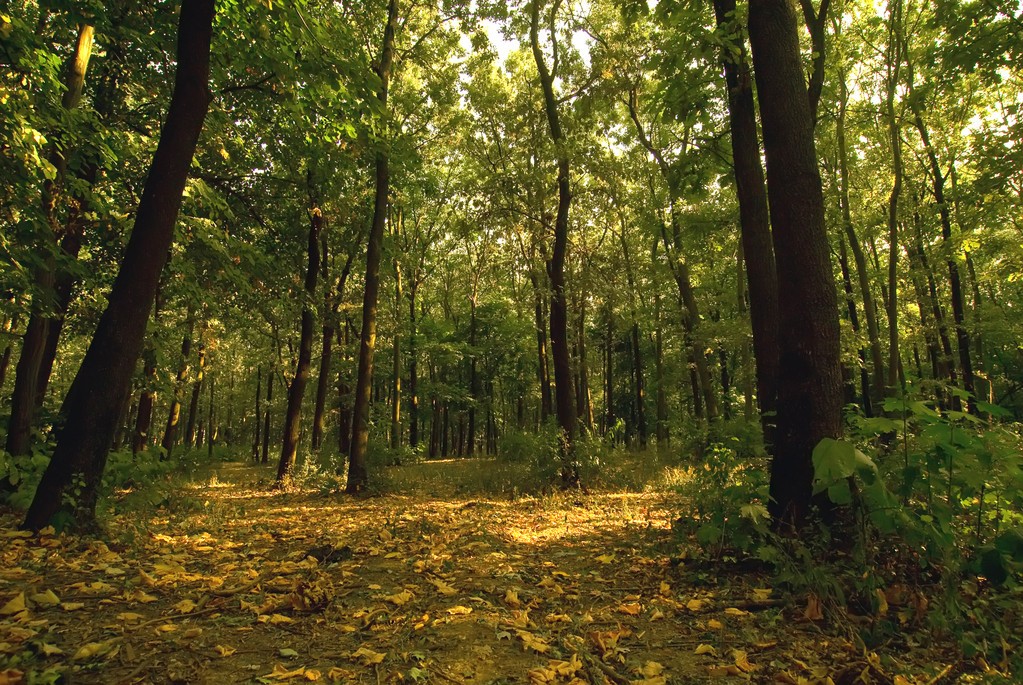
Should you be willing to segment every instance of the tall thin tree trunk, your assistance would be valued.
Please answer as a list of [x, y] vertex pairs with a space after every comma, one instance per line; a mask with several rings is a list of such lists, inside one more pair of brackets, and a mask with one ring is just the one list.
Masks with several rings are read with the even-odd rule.
[[884, 395], [885, 372], [874, 300], [866, 260], [862, 246], [856, 234], [851, 217], [849, 186], [848, 148], [846, 141], [845, 126], [848, 101], [848, 91], [846, 83], [846, 71], [842, 68], [838, 82], [840, 95], [838, 114], [836, 121], [836, 132], [839, 161], [839, 184], [842, 221], [844, 232], [854, 259], [860, 293], [863, 304], [871, 363], [871, 396], [874, 401], [880, 402]]
[[727, 86], [734, 174], [740, 214], [741, 239], [750, 304], [749, 309], [756, 365], [757, 395], [766, 445], [771, 445], [777, 392], [779, 355], [778, 328], [778, 285], [763, 169], [761, 162], [751, 76], [745, 54], [745, 43], [735, 19], [735, 0], [713, 0], [718, 28], [726, 32], [732, 44], [722, 54]]
[[614, 402], [614, 320], [610, 305], [608, 303], [605, 314], [606, 322], [604, 354], [605, 358], [604, 389], [604, 434], [606, 435], [614, 429], [616, 421]]
[[252, 446], [252, 460], [254, 464], [259, 463], [259, 453], [261, 441], [261, 432], [262, 414], [261, 410], [262, 388], [262, 370], [260, 366], [257, 366], [257, 382], [255, 395], [254, 436]]
[[200, 446], [196, 443], [195, 434], [198, 416], [199, 403], [205, 372], [206, 359], [205, 358], [205, 344], [201, 337], [197, 351], [197, 368], [196, 379], [194, 382], [189, 407], [189, 411], [186, 426], [186, 431], [185, 444], [192, 448]]
[[[931, 171], [932, 191], [938, 210], [941, 226], [942, 237], [947, 253], [947, 262], [953, 318], [955, 323], [960, 367], [962, 372], [964, 389], [972, 395], [976, 392], [971, 351], [970, 333], [966, 326], [964, 301], [959, 267], [954, 254], [955, 249], [952, 243], [952, 232], [950, 208], [945, 196], [945, 177], [942, 172], [938, 158], [930, 139], [929, 133], [923, 118], [923, 112], [919, 102], [912, 98], [911, 106], [914, 116], [914, 123], [919, 133], [927, 155]], [[971, 411], [975, 411], [975, 403], [970, 403]]]
[[268, 371], [266, 385], [266, 398], [263, 421], [263, 437], [262, 452], [260, 460], [262, 464], [268, 464], [271, 432], [273, 389], [275, 384], [274, 369], [272, 366]]
[[[57, 269], [55, 259], [47, 249], [44, 258], [35, 275], [35, 288], [32, 299], [32, 310], [23, 340], [16, 371], [5, 447], [8, 454], [19, 457], [29, 453], [37, 409], [40, 403], [39, 380], [45, 354], [53, 307], [54, 289]], [[46, 240], [58, 243], [61, 238], [57, 214], [68, 165], [66, 151], [60, 141], [63, 136], [58, 132], [49, 150], [49, 161], [55, 170], [54, 178], [44, 181], [41, 199], [42, 209], [48, 233]], [[87, 70], [93, 47], [94, 27], [84, 23], [79, 26], [76, 45], [65, 67], [65, 92], [62, 98], [62, 108], [67, 111], [77, 108], [81, 100]]]
[[176, 442], [181, 410], [181, 400], [180, 396], [189, 373], [189, 362], [191, 354], [192, 336], [194, 328], [194, 314], [190, 308], [186, 324], [187, 330], [182, 341], [179, 368], [175, 379], [174, 392], [169, 409], [168, 416], [162, 441], [163, 452], [161, 459], [170, 459]]
[[896, 391], [899, 382], [898, 372], [900, 364], [898, 312], [898, 262], [900, 247], [898, 236], [898, 223], [899, 203], [903, 180], [902, 142], [899, 122], [895, 110], [895, 93], [900, 81], [902, 54], [902, 0], [895, 0], [889, 4], [889, 39], [885, 107], [892, 158], [893, 183], [888, 202], [888, 240], [889, 244], [887, 312], [889, 327], [889, 352], [887, 385], [891, 391]]
[[[567, 299], [565, 276], [565, 263], [568, 245], [569, 213], [572, 198], [570, 184], [570, 161], [561, 126], [558, 101], [554, 93], [554, 79], [557, 75], [549, 70], [539, 43], [539, 0], [531, 0], [530, 42], [543, 96], [550, 137], [556, 149], [558, 173], [558, 204], [551, 257], [547, 265], [548, 278], [551, 286], [550, 307], [550, 334], [555, 384], [555, 408], [561, 433], [560, 448], [562, 485], [567, 486], [578, 485], [579, 477], [574, 448], [577, 421], [576, 416], [569, 349]], [[557, 53], [557, 33], [552, 30], [549, 37]], [[556, 3], [552, 9], [551, 24], [557, 9]]]
[[[372, 389], [373, 361], [376, 342], [377, 311], [380, 280], [379, 271], [385, 225], [387, 217], [390, 173], [388, 152], [382, 147], [376, 151], [375, 166], [376, 187], [374, 213], [367, 248], [360, 350], [353, 416], [353, 437], [351, 445], [346, 491], [353, 494], [363, 491], [368, 483], [366, 457], [369, 435], [369, 413]], [[394, 44], [398, 15], [398, 0], [389, 0], [387, 22], [385, 26], [381, 51], [376, 70], [380, 85], [377, 98], [382, 109], [386, 109], [389, 82], [394, 59]]]
[[[136, 215], [135, 224], [105, 310], [62, 407], [63, 424], [54, 453], [38, 487], [23, 526], [37, 531], [49, 524], [62, 508], [78, 528], [93, 527], [99, 486], [116, 423], [118, 404], [128, 389], [143, 342], [147, 320], [159, 286], [160, 273], [167, 258], [188, 172], [209, 104], [209, 60], [214, 8], [214, 0], [182, 0], [179, 21], [176, 80], [170, 106]], [[65, 494], [78, 475], [84, 484], [75, 502], [69, 502]]]
[[409, 377], [409, 446], [414, 450], [418, 449], [419, 439], [419, 406], [417, 328], [416, 313], [418, 282], [414, 277], [409, 289], [409, 349], [408, 353]]
[[[323, 223], [322, 213], [315, 199], [310, 197], [310, 224], [307, 247], [308, 262], [304, 285], [306, 304], [302, 308], [299, 354], [296, 370], [288, 391], [288, 400], [284, 426], [282, 448], [279, 460], [275, 485], [280, 488], [287, 487], [290, 483], [296, 460], [298, 445], [301, 433], [301, 419], [303, 398], [310, 374], [314, 328], [314, 314], [311, 306], [315, 293], [320, 267], [320, 257], [319, 246]], [[310, 195], [312, 195], [312, 169], [308, 173], [310, 185]]]

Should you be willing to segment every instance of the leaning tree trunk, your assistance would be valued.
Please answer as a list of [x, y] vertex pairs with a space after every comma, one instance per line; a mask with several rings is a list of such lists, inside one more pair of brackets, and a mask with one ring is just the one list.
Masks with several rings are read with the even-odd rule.
[[[387, 217], [390, 173], [388, 152], [383, 146], [376, 151], [375, 164], [376, 185], [374, 213], [366, 252], [366, 273], [364, 283], [363, 314], [358, 370], [353, 411], [353, 435], [349, 460], [349, 468], [346, 491], [353, 494], [363, 491], [368, 483], [366, 457], [369, 435], [369, 412], [372, 395], [373, 362], [376, 340], [377, 313], [380, 279], [380, 263], [384, 230]], [[386, 110], [389, 82], [395, 54], [394, 44], [398, 13], [398, 0], [389, 0], [387, 22], [385, 26], [380, 58], [376, 68], [380, 83], [378, 98], [381, 108]]]
[[[161, 272], [168, 255], [190, 165], [209, 104], [209, 58], [215, 0], [182, 0], [178, 37], [178, 68], [170, 106], [137, 212], [134, 226], [104, 313], [62, 407], [63, 424], [54, 453], [38, 487], [23, 526], [36, 531], [50, 524], [61, 511], [63, 522], [84, 529], [95, 524], [95, 509], [100, 481], [117, 421], [120, 402], [130, 386], [132, 374], [143, 344], [146, 324], [158, 287]], [[69, 498], [69, 489], [80, 479], [81, 490]]]
[[750, 0], [749, 28], [763, 131], [771, 221], [778, 278], [779, 330], [799, 333], [779, 337], [779, 375], [776, 435], [771, 469], [770, 510], [776, 522], [798, 525], [804, 521], [811, 503], [813, 470], [811, 455], [820, 439], [841, 435], [842, 389], [837, 301], [824, 216], [823, 194], [815, 147], [813, 120], [806, 92], [795, 13], [789, 0]]
[[289, 486], [295, 464], [301, 428], [301, 414], [305, 388], [309, 380], [312, 354], [312, 344], [314, 333], [314, 314], [310, 304], [313, 300], [320, 268], [320, 258], [319, 245], [323, 223], [322, 212], [313, 200], [309, 211], [310, 221], [307, 251], [308, 265], [304, 283], [306, 304], [302, 308], [299, 356], [294, 377], [289, 387], [287, 408], [284, 426], [282, 448], [279, 460], [275, 487], [282, 488]]

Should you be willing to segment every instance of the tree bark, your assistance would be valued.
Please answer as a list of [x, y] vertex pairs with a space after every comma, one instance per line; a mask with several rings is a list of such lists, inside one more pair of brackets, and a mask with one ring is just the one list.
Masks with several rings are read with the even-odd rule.
[[266, 385], [266, 400], [263, 421], [262, 452], [260, 462], [268, 465], [272, 411], [273, 389], [275, 384], [274, 369], [272, 366], [268, 371]]
[[205, 344], [200, 337], [197, 353], [197, 370], [196, 379], [194, 382], [189, 407], [189, 411], [186, 426], [186, 434], [185, 443], [191, 448], [198, 447], [195, 437], [196, 428], [198, 417], [199, 403], [204, 379], [206, 362], [205, 355]]
[[838, 80], [840, 96], [838, 114], [836, 122], [836, 132], [839, 161], [839, 182], [842, 222], [846, 238], [853, 256], [857, 274], [859, 289], [863, 304], [871, 361], [871, 385], [872, 399], [877, 402], [881, 401], [884, 395], [885, 372], [874, 300], [865, 255], [852, 223], [849, 190], [849, 181], [848, 150], [845, 133], [846, 114], [848, 103], [848, 91], [846, 81], [846, 71], [842, 69]]
[[[47, 230], [45, 256], [35, 275], [35, 286], [32, 298], [32, 310], [23, 339], [21, 352], [15, 371], [15, 379], [5, 448], [8, 454], [18, 458], [29, 453], [40, 395], [39, 380], [53, 311], [57, 244], [61, 238], [58, 224], [57, 209], [68, 166], [66, 153], [59, 141], [62, 135], [58, 132], [54, 136], [58, 142], [51, 144], [48, 159], [55, 169], [55, 178], [44, 181], [41, 202]], [[81, 100], [85, 78], [93, 47], [94, 27], [87, 24], [80, 24], [76, 46], [66, 65], [65, 92], [62, 98], [62, 108], [66, 111], [76, 109]]]
[[823, 196], [814, 140], [813, 122], [803, 76], [796, 20], [790, 0], [750, 0], [749, 28], [763, 131], [771, 221], [778, 278], [779, 330], [800, 333], [780, 337], [777, 426], [771, 472], [771, 513], [776, 522], [799, 526], [805, 520], [811, 503], [813, 468], [811, 457], [813, 449], [823, 437], [838, 437], [842, 431], [841, 410], [842, 402], [839, 334], [836, 292], [825, 225]]
[[[927, 155], [931, 171], [932, 191], [938, 210], [943, 241], [948, 254], [947, 261], [953, 317], [955, 324], [960, 368], [962, 372], [964, 389], [973, 396], [976, 392], [971, 352], [971, 340], [969, 331], [966, 326], [964, 301], [959, 267], [954, 255], [950, 208], [945, 196], [945, 180], [937, 155], [931, 142], [929, 132], [924, 121], [922, 108], [916, 98], [910, 97], [911, 107], [914, 117], [914, 123], [919, 133]], [[971, 412], [975, 413], [975, 401], [968, 404]]]
[[530, 279], [533, 287], [534, 299], [534, 315], [536, 330], [538, 362], [538, 381], [540, 389], [541, 405], [541, 423], [547, 419], [553, 412], [553, 401], [550, 384], [550, 372], [548, 364], [547, 337], [547, 324], [543, 304], [543, 298], [538, 277], [530, 267]]
[[[565, 487], [578, 485], [579, 476], [574, 449], [577, 418], [575, 408], [568, 340], [567, 296], [564, 271], [568, 244], [569, 214], [572, 196], [570, 186], [570, 162], [561, 125], [558, 104], [553, 88], [555, 74], [549, 70], [539, 43], [539, 0], [531, 0], [530, 43], [543, 96], [551, 140], [556, 148], [558, 175], [558, 206], [555, 224], [553, 247], [547, 269], [551, 289], [550, 306], [550, 334], [555, 384], [555, 407], [561, 434], [560, 446], [562, 483]], [[553, 27], [553, 15], [557, 8], [555, 3], [552, 13], [550, 40], [555, 54], [558, 49], [557, 37]]]
[[[367, 248], [360, 350], [353, 416], [353, 436], [349, 459], [349, 468], [346, 491], [353, 494], [363, 491], [368, 483], [366, 457], [369, 435], [369, 411], [372, 393], [373, 361], [376, 342], [377, 311], [380, 279], [379, 271], [384, 231], [388, 212], [389, 174], [389, 154], [382, 141], [375, 157], [375, 171], [376, 183], [374, 213]], [[398, 14], [398, 0], [389, 0], [387, 22], [385, 26], [380, 56], [376, 70], [381, 83], [377, 98], [382, 108], [386, 110], [389, 83], [395, 54], [394, 45]]]
[[132, 443], [132, 451], [135, 456], [148, 446], [152, 429], [154, 407], [156, 398], [155, 388], [157, 369], [157, 362], [156, 351], [150, 346], [143, 353], [144, 364], [143, 373], [143, 388], [139, 398]]
[[162, 460], [170, 459], [177, 440], [177, 431], [180, 420], [181, 406], [180, 396], [189, 372], [189, 363], [194, 325], [194, 313], [189, 309], [187, 321], [187, 331], [182, 341], [180, 362], [178, 371], [175, 380], [174, 392], [168, 412], [168, 416], [161, 445], [164, 451], [161, 456]]
[[[65, 513], [64, 522], [80, 528], [93, 527], [98, 489], [118, 416], [119, 403], [128, 389], [144, 339], [146, 323], [157, 292], [161, 270], [166, 261], [190, 165], [209, 104], [209, 58], [215, 0], [182, 0], [178, 37], [178, 66], [170, 106], [139, 206], [134, 227], [104, 313], [62, 407], [63, 424], [53, 456], [41, 480], [23, 525], [36, 531], [50, 524], [59, 511]], [[79, 476], [82, 480], [82, 491], [72, 500], [64, 496]]]
[[262, 370], [260, 366], [257, 366], [257, 382], [255, 396], [254, 435], [252, 446], [252, 458], [253, 464], [259, 463], [259, 452], [261, 441], [261, 432], [262, 414], [261, 410], [262, 388]]
[[[311, 197], [309, 213], [310, 219], [307, 248], [308, 261], [304, 284], [305, 290], [305, 304], [302, 310], [299, 355], [294, 376], [289, 388], [283, 435], [282, 449], [279, 459], [275, 487], [285, 488], [290, 485], [296, 459], [301, 430], [302, 402], [310, 374], [314, 328], [314, 314], [310, 304], [315, 296], [317, 281], [320, 270], [320, 254], [319, 247], [321, 234], [323, 227], [323, 216], [317, 202]], [[309, 174], [311, 184], [312, 170]]]
[[887, 385], [891, 392], [898, 388], [900, 363], [898, 313], [898, 262], [900, 247], [898, 236], [898, 210], [903, 181], [903, 166], [901, 133], [894, 106], [895, 92], [900, 80], [902, 54], [902, 0], [896, 0], [889, 4], [889, 39], [885, 107], [892, 158], [893, 183], [888, 202], [888, 238], [889, 246], [887, 311], [889, 327], [889, 351]]
[[723, 49], [722, 56], [727, 86], [734, 174], [739, 207], [742, 250], [745, 264], [757, 383], [757, 396], [766, 446], [771, 446], [777, 392], [779, 355], [778, 306], [778, 285], [763, 168], [761, 162], [751, 75], [740, 30], [735, 20], [735, 0], [713, 0], [718, 27], [732, 43], [733, 49]]

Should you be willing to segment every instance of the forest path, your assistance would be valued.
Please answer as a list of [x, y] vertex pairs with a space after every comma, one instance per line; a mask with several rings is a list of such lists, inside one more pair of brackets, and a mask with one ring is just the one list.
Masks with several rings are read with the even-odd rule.
[[753, 579], [720, 576], [671, 563], [673, 510], [662, 495], [643, 493], [566, 494], [510, 500], [391, 495], [359, 498], [310, 491], [268, 492], [265, 469], [229, 464], [144, 511], [134, 507], [109, 518], [110, 542], [19, 535], [14, 517], [2, 518], [0, 564], [0, 652], [12, 674], [64, 672], [72, 683], [430, 682], [435, 683], [690, 683], [733, 675], [757, 681], [812, 682], [836, 672], [836, 655], [847, 666], [857, 658], [848, 642], [826, 639], [810, 624], [795, 626], [786, 619], [802, 612], [756, 605]]

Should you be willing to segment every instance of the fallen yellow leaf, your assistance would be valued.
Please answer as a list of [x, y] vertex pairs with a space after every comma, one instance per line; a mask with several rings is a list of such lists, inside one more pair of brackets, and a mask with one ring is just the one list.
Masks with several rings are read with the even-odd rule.
[[4, 615], [7, 616], [16, 614], [26, 610], [27, 608], [25, 592], [21, 592], [6, 603], [0, 608], [0, 615]]
[[287, 680], [302, 677], [305, 675], [305, 667], [300, 667], [291, 671], [287, 670], [282, 664], [275, 664], [272, 672], [263, 677], [277, 680]]
[[447, 609], [447, 613], [451, 615], [467, 615], [473, 612], [472, 608], [459, 605], [455, 606]]
[[521, 605], [521, 601], [518, 596], [516, 589], [508, 589], [505, 594], [504, 601], [508, 605], [513, 608], [519, 608]]
[[238, 650], [234, 647], [217, 644], [214, 648], [214, 650], [220, 657], [226, 657], [230, 656]]
[[63, 610], [68, 612], [75, 611], [82, 609], [86, 605], [82, 602], [62, 602], [60, 606]]
[[664, 666], [657, 662], [651, 661], [647, 661], [643, 666], [638, 669], [638, 673], [647, 678], [650, 678], [658, 676], [662, 674], [664, 670]]
[[112, 657], [117, 653], [118, 647], [118, 639], [113, 639], [101, 642], [88, 643], [80, 647], [71, 658], [74, 661], [81, 661], [98, 657]]
[[758, 667], [749, 663], [747, 653], [742, 650], [734, 650], [733, 655], [734, 663], [739, 669], [745, 673], [750, 673], [757, 669]]
[[364, 666], [368, 666], [381, 663], [385, 657], [387, 653], [378, 653], [362, 645], [360, 648], [351, 654], [350, 658], [357, 660]]
[[183, 599], [172, 607], [180, 614], [185, 614], [190, 613], [195, 610], [197, 604], [190, 599]]
[[717, 655], [716, 649], [712, 645], [706, 644], [701, 644], [696, 647], [694, 653], [697, 655], [702, 655], [707, 654], [713, 656]]
[[38, 605], [49, 607], [60, 605], [60, 598], [51, 590], [46, 590], [46, 591], [34, 594], [30, 597], [32, 602]]
[[638, 603], [627, 603], [619, 606], [617, 610], [621, 613], [634, 616], [640, 614], [642, 610], [642, 606]]
[[413, 600], [414, 596], [409, 590], [403, 590], [400, 592], [384, 597], [385, 600], [398, 606], [402, 606]]
[[696, 612], [700, 611], [706, 603], [706, 600], [696, 599], [695, 598], [688, 601], [686, 605], [686, 608], [691, 611]]
[[720, 630], [724, 628], [724, 624], [716, 619], [709, 619], [707, 623], [707, 627], [712, 630]]
[[132, 612], [122, 612], [117, 615], [117, 620], [124, 623], [134, 623], [139, 621], [143, 619], [143, 616], [140, 614]]

